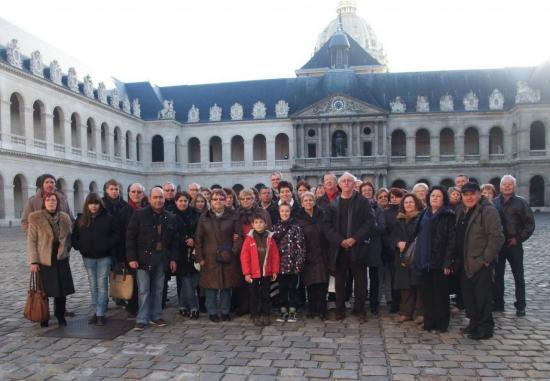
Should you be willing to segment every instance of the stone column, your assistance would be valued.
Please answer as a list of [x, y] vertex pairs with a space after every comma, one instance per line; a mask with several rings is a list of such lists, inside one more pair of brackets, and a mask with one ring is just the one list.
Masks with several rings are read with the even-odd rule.
[[10, 137], [11, 133], [11, 125], [10, 104], [9, 100], [3, 99], [0, 102], [0, 135], [2, 146], [7, 148], [11, 147], [11, 141]]
[[416, 140], [414, 135], [407, 135], [406, 138], [406, 162], [409, 163], [413, 163], [415, 162], [416, 152], [416, 145], [415, 147]]
[[33, 110], [32, 106], [30, 107], [25, 107], [23, 111], [24, 125], [24, 129], [25, 145], [28, 147], [34, 147], [34, 137], [33, 114]]
[[331, 128], [331, 124], [327, 124], [327, 129], [325, 137], [326, 152], [326, 156], [327, 158], [332, 156], [332, 144]]
[[94, 126], [94, 131], [93, 142], [96, 155], [97, 158], [101, 158], [102, 151], [101, 150], [101, 128], [96, 126], [95, 128]]
[[[227, 140], [229, 138], [225, 137], [227, 138], [222, 139], [222, 157], [223, 167], [226, 168], [230, 168], [231, 166], [231, 142]], [[269, 143], [268, 141], [266, 149], [267, 148], [269, 148]]]
[[72, 214], [76, 216], [76, 212], [74, 209], [74, 201], [75, 193], [72, 184], [67, 184], [67, 189], [63, 191], [69, 207], [69, 209], [74, 213]]
[[76, 127], [80, 132], [80, 143], [82, 155], [82, 157], [87, 157], [88, 146], [87, 137], [87, 125], [79, 123], [80, 124]]
[[480, 162], [487, 162], [489, 159], [489, 135], [485, 133], [479, 135], [479, 144]]
[[517, 142], [518, 152], [518, 158], [524, 158], [529, 157], [530, 151], [530, 128], [529, 123], [522, 119], [518, 124]]
[[[108, 151], [108, 154], [112, 159], [115, 155], [114, 134], [114, 130], [109, 129], [107, 134], [106, 135]], [[149, 152], [151, 149], [151, 141], [149, 141]]]
[[[15, 215], [14, 194], [14, 187], [12, 183], [7, 183], [11, 179], [4, 179], [5, 182], [2, 190], [4, 194], [3, 201], [4, 199], [4, 208], [5, 212], [4, 215], [6, 220], [11, 220], [15, 219]], [[26, 199], [23, 201], [26, 202]]]
[[173, 137], [167, 136], [164, 140], [164, 147], [163, 145], [164, 152], [164, 164], [165, 168], [173, 168], [175, 165], [175, 140]]
[[455, 157], [455, 161], [459, 162], [463, 162], [464, 160], [464, 132], [462, 130], [455, 132], [454, 139]]
[[[293, 130], [294, 128], [296, 140], [296, 156], [297, 158], [301, 158], [305, 157], [304, 153], [303, 152], [303, 136], [301, 131], [303, 126], [299, 124], [295, 124]], [[245, 148], [245, 158], [246, 156], [246, 146]]]
[[435, 134], [430, 136], [430, 149], [431, 161], [434, 162], [439, 162], [440, 160], [440, 138], [439, 134]]
[[69, 119], [65, 118], [63, 127], [64, 129], [65, 154], [71, 154], [72, 142], [72, 141], [71, 120], [69, 116]]
[[503, 146], [504, 156], [506, 161], [510, 161], [512, 158], [512, 143], [513, 139], [512, 132], [512, 128], [510, 125], [509, 127], [503, 126]]
[[200, 146], [201, 148], [200, 154], [201, 160], [201, 167], [206, 168], [209, 166], [209, 143], [207, 142], [208, 143], [201, 142]]
[[46, 152], [48, 156], [53, 156], [54, 152], [54, 142], [53, 119], [53, 114], [51, 113], [45, 113], [44, 112], [43, 117], [45, 121], [45, 130]]
[[275, 139], [276, 138], [271, 135], [267, 135], [269, 136], [266, 136], [266, 156], [267, 164], [268, 168], [273, 167], [275, 164], [275, 149], [276, 151], [275, 143]]

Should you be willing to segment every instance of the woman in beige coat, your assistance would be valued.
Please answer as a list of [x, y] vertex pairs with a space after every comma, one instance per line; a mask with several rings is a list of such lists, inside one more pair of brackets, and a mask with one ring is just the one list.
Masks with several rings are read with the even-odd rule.
[[[71, 247], [70, 239], [71, 235], [71, 219], [67, 213], [59, 211], [60, 201], [59, 196], [55, 193], [48, 193], [44, 195], [42, 209], [31, 213], [28, 219], [27, 250], [28, 257], [32, 272], [40, 272], [46, 295], [54, 298], [54, 314], [58, 320], [60, 326], [66, 325], [65, 314], [66, 296], [75, 293], [69, 262], [69, 251]], [[49, 322], [42, 321], [40, 326], [47, 327]]]

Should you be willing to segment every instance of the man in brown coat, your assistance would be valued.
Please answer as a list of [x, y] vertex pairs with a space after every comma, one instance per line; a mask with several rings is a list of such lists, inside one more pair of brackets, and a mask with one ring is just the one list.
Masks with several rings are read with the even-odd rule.
[[[210, 320], [214, 322], [230, 320], [231, 294], [232, 289], [240, 284], [242, 277], [239, 264], [242, 241], [241, 229], [237, 212], [225, 207], [226, 192], [221, 189], [213, 189], [211, 197], [211, 209], [202, 214], [199, 220], [195, 236], [195, 245], [196, 259], [201, 265], [199, 284], [204, 290], [206, 298], [206, 306]], [[229, 261], [223, 264], [220, 257], [221, 252], [227, 254]]]

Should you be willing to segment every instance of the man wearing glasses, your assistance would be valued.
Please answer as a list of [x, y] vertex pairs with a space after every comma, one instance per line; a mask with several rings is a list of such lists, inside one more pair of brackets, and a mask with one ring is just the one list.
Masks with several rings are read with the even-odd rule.
[[165, 196], [165, 204], [164, 209], [172, 213], [174, 212], [176, 208], [175, 203], [175, 199], [176, 188], [174, 184], [170, 182], [166, 182], [163, 186], [162, 188]]

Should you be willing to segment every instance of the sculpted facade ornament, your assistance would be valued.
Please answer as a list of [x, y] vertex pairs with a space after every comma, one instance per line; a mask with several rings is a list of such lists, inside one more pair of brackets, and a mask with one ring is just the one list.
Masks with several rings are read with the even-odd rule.
[[78, 81], [76, 71], [74, 67], [70, 67], [68, 73], [67, 80], [67, 84], [69, 88], [73, 91], [77, 92], [79, 91], [78, 86]]
[[200, 116], [200, 110], [193, 104], [191, 108], [189, 109], [188, 114], [188, 123], [192, 123], [199, 122]]
[[120, 100], [118, 90], [115, 88], [114, 88], [111, 93], [111, 98], [110, 102], [111, 106], [115, 108], [116, 109], [120, 109]]
[[540, 102], [541, 96], [540, 90], [536, 90], [531, 88], [525, 81], [517, 81], [517, 91], [515, 100], [516, 104], [529, 103], [536, 103]]
[[320, 101], [301, 112], [298, 115], [302, 117], [312, 117], [352, 115], [369, 114], [379, 114], [384, 111], [375, 108], [363, 102], [344, 96], [338, 95]]
[[140, 106], [139, 99], [135, 98], [132, 102], [132, 111], [133, 115], [139, 118], [141, 117], [141, 111]]
[[265, 119], [266, 115], [266, 109], [265, 104], [259, 101], [254, 104], [252, 114], [253, 119]]
[[22, 68], [22, 59], [20, 51], [18, 44], [18, 42], [16, 39], [12, 39], [7, 45], [6, 49], [7, 59], [8, 63], [13, 66], [20, 68]]
[[287, 118], [288, 116], [289, 110], [289, 106], [287, 102], [283, 100], [279, 100], [276, 105], [275, 108], [275, 113], [277, 118]]
[[44, 69], [41, 54], [38, 50], [31, 53], [30, 65], [30, 69], [33, 74], [40, 77], [44, 77]]
[[62, 77], [61, 68], [57, 60], [53, 60], [50, 64], [50, 80], [54, 83], [60, 85], [62, 85]]
[[158, 114], [158, 118], [161, 119], [175, 119], [175, 117], [176, 113], [175, 113], [172, 100], [168, 101], [169, 100], [164, 100], [163, 103], [163, 108]]
[[418, 112], [430, 112], [429, 103], [427, 96], [419, 96], [417, 97], [416, 110]]
[[103, 81], [98, 84], [97, 95], [98, 95], [98, 99], [101, 103], [106, 104], [108, 103], [107, 98], [107, 94], [106, 87]]
[[237, 103], [236, 103], [232, 105], [230, 111], [231, 120], [242, 120], [243, 118], [243, 108], [241, 104]]
[[222, 108], [220, 107], [215, 103], [210, 109], [209, 112], [209, 120], [212, 121], [221, 121], [222, 117]]
[[490, 96], [489, 97], [489, 106], [490, 110], [502, 110], [504, 105], [504, 97], [502, 93], [498, 89], [494, 89]]
[[400, 96], [397, 96], [394, 101], [390, 102], [390, 106], [392, 114], [393, 113], [404, 113], [406, 110], [406, 103], [402, 100]]
[[127, 94], [124, 94], [122, 100], [122, 107], [123, 111], [129, 114], [131, 113], [131, 105]]
[[448, 94], [444, 95], [440, 98], [440, 111], [451, 112], [454, 110], [454, 103], [453, 98], [451, 95]]
[[471, 91], [464, 97], [463, 101], [464, 107], [466, 111], [476, 111], [478, 110], [479, 100], [476, 94], [472, 91]]
[[94, 94], [93, 83], [90, 75], [86, 75], [83, 80], [83, 91], [86, 96], [90, 98], [94, 98]]

